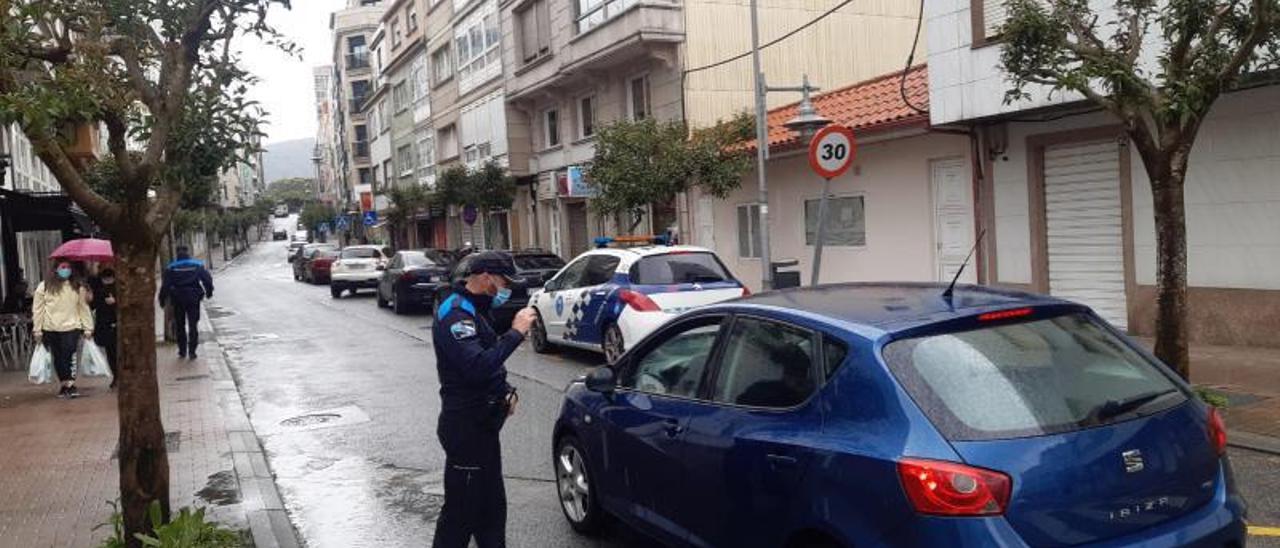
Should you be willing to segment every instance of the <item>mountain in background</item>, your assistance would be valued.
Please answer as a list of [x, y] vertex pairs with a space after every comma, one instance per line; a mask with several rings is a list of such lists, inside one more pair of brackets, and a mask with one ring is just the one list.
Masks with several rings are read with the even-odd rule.
[[313, 137], [267, 144], [264, 148], [264, 174], [267, 184], [282, 179], [299, 177], [312, 179], [315, 175], [315, 169], [312, 158], [315, 141]]

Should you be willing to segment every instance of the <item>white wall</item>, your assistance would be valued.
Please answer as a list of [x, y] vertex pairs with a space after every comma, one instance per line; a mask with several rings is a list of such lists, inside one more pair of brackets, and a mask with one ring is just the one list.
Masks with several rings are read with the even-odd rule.
[[[824, 247], [822, 282], [891, 280], [896, 281], [936, 281], [930, 160], [967, 156], [969, 145], [966, 136], [932, 134], [859, 146], [855, 169], [832, 181], [833, 196], [863, 195], [866, 220], [866, 245], [862, 247]], [[771, 246], [774, 260], [798, 258], [803, 285], [809, 281], [813, 247], [805, 244], [804, 201], [821, 197], [821, 179], [811, 172], [803, 153], [769, 161]], [[716, 200], [714, 208], [714, 243], [717, 253], [736, 276], [754, 290], [760, 289], [761, 259], [738, 257], [737, 205], [756, 202], [756, 177], [753, 171], [743, 176], [743, 185], [725, 200]]]
[[[1185, 192], [1188, 240], [1188, 281], [1190, 286], [1203, 287], [1260, 289], [1280, 289], [1280, 207], [1280, 86], [1233, 93], [1220, 99], [1202, 127], [1190, 160]], [[1135, 261], [1136, 279], [1139, 284], [1155, 285], [1156, 257], [1152, 198], [1148, 178], [1135, 151], [1133, 172]]]

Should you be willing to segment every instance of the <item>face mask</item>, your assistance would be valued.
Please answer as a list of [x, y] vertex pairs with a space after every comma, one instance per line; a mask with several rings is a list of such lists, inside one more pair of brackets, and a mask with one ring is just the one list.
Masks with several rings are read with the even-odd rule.
[[64, 268], [60, 268], [56, 270], [57, 276], [64, 280], [71, 278], [72, 270]]
[[103, 284], [106, 285], [113, 285], [115, 280], [112, 278], [105, 278], [107, 279], [103, 279]]
[[495, 308], [499, 307], [510, 299], [513, 291], [507, 287], [501, 287], [493, 297], [491, 306]]

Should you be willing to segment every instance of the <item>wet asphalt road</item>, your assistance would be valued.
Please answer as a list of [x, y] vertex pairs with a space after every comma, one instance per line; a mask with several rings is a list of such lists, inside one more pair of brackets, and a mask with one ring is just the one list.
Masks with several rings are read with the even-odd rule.
[[[217, 277], [218, 296], [208, 303], [209, 312], [255, 428], [262, 441], [288, 511], [309, 547], [428, 546], [442, 499], [441, 473], [445, 459], [434, 434], [439, 403], [437, 379], [430, 342], [430, 314], [399, 316], [376, 307], [372, 290], [334, 301], [326, 287], [294, 282], [286, 257], [285, 241], [259, 244]], [[508, 543], [514, 547], [607, 547], [645, 544], [626, 531], [603, 540], [587, 540], [571, 532], [558, 506], [551, 461], [550, 428], [558, 411], [563, 387], [599, 361], [591, 353], [537, 356], [523, 346], [506, 364], [522, 397], [517, 412], [503, 431], [504, 470], [509, 500]]]
[[[309, 547], [413, 547], [429, 545], [442, 497], [441, 474], [444, 457], [435, 438], [438, 386], [430, 343], [430, 314], [399, 316], [376, 307], [372, 291], [334, 301], [325, 287], [294, 282], [283, 242], [259, 244], [217, 277], [218, 296], [209, 303], [209, 312], [251, 418], [265, 448], [290, 515]], [[563, 387], [601, 361], [596, 354], [572, 351], [541, 357], [523, 346], [507, 364], [521, 396], [518, 412], [502, 433], [509, 506], [508, 540], [511, 547], [636, 547], [651, 544], [630, 531], [615, 531], [596, 541], [576, 535], [566, 524], [557, 503], [551, 463], [550, 428], [558, 411]], [[1251, 505], [1252, 524], [1280, 528], [1280, 456], [1232, 448], [1231, 453], [1238, 483]], [[1280, 547], [1280, 537], [1251, 535], [1250, 546]]]

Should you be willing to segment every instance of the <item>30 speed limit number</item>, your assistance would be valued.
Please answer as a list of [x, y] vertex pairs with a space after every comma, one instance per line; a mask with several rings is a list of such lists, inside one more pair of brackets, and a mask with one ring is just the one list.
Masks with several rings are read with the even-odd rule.
[[829, 125], [820, 130], [812, 139], [809, 148], [809, 162], [813, 171], [825, 179], [833, 179], [844, 173], [852, 166], [855, 154], [856, 144], [852, 130], [844, 126], [836, 125]]

